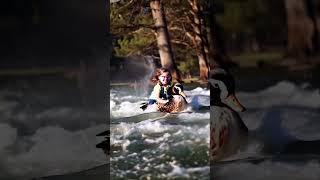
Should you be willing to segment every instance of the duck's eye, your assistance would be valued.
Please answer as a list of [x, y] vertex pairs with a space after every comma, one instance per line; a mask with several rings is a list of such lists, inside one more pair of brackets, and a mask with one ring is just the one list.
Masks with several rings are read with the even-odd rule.
[[212, 84], [214, 88], [219, 88], [218, 84], [216, 83], [214, 83]]

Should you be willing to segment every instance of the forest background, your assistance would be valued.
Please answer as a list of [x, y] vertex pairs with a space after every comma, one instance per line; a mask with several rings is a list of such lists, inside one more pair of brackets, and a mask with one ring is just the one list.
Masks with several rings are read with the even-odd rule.
[[318, 64], [320, 19], [319, 13], [320, 7], [318, 0], [262, 0], [258, 1], [252, 0], [231, 0], [227, 1], [219, 0], [209, 0], [205, 1], [195, 0], [163, 0], [159, 1], [139, 0], [112, 0], [110, 11], [110, 29], [113, 39], [113, 50], [110, 64], [112, 69], [121, 69], [121, 65], [127, 58], [138, 56], [150, 56], [164, 66], [158, 39], [159, 29], [153, 12], [154, 8], [153, 3], [159, 3], [165, 18], [165, 26], [169, 36], [168, 43], [171, 48], [173, 68], [177, 70], [184, 81], [193, 80], [199, 80], [206, 81], [209, 70], [222, 64], [236, 71], [240, 69], [251, 69], [255, 72], [273, 70], [275, 67], [295, 72], [306, 71]]

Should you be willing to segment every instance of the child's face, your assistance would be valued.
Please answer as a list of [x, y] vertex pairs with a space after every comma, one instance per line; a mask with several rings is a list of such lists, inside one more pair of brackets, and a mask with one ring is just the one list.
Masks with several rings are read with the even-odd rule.
[[168, 72], [164, 72], [166, 73], [162, 73], [159, 77], [159, 82], [160, 80], [161, 84], [165, 85], [169, 84], [169, 83], [171, 80], [171, 76]]

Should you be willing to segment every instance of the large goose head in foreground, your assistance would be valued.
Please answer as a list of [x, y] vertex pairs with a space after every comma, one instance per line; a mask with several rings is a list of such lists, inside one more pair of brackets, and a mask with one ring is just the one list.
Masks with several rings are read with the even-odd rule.
[[246, 138], [248, 133], [248, 129], [237, 112], [245, 112], [245, 108], [241, 105], [239, 101], [235, 95], [235, 83], [233, 78], [228, 72], [223, 69], [216, 68], [210, 72], [209, 82], [210, 88], [210, 113], [210, 160], [217, 161], [227, 157], [235, 153], [241, 145]]

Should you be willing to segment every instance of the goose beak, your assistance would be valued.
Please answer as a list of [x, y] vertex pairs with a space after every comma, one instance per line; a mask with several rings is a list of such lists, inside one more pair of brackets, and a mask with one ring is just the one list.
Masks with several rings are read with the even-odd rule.
[[240, 102], [234, 94], [231, 94], [224, 100], [226, 104], [234, 110], [238, 112], [242, 112], [246, 110], [245, 108]]
[[180, 95], [184, 97], [185, 98], [186, 98], [186, 94], [184, 92], [180, 92]]

